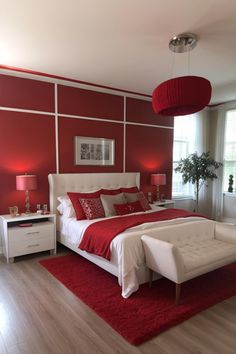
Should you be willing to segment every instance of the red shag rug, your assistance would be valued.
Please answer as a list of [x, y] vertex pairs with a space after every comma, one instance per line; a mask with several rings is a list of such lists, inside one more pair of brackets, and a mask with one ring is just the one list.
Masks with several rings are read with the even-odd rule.
[[122, 336], [128, 341], [133, 344], [138, 345], [175, 325], [180, 323], [201, 311], [219, 302], [236, 294], [236, 263], [227, 266], [201, 276], [182, 284], [181, 297], [181, 303], [177, 307], [175, 304], [175, 284], [164, 278], [154, 281], [151, 289], [147, 284], [142, 285], [136, 293], [132, 294], [130, 298], [126, 299], [122, 298], [121, 293], [121, 289], [117, 282], [117, 278], [78, 255], [73, 254], [40, 261], [40, 264], [46, 268], [49, 272], [61, 282], [108, 323]]

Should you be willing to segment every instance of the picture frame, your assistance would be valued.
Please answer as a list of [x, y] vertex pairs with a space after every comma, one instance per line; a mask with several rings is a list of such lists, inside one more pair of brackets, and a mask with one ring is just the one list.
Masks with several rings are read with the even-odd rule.
[[80, 136], [75, 136], [75, 165], [83, 165], [106, 166], [110, 166], [114, 165], [115, 142], [113, 139], [101, 138], [88, 137]]

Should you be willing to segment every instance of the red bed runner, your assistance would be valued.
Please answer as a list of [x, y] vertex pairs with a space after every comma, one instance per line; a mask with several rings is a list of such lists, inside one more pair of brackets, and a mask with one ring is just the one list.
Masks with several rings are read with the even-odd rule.
[[94, 254], [110, 260], [110, 244], [113, 239], [120, 233], [131, 227], [133, 227], [145, 223], [159, 221], [169, 220], [179, 218], [184, 218], [194, 216], [202, 216], [202, 215], [194, 213], [189, 212], [185, 210], [179, 209], [166, 209], [164, 210], [158, 211], [150, 213], [146, 213], [110, 218], [106, 220], [102, 220], [89, 225], [85, 231], [83, 238], [79, 246], [80, 249]]

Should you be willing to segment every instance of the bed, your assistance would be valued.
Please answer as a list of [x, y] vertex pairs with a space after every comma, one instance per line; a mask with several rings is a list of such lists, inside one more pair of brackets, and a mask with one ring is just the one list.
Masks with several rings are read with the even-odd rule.
[[[58, 197], [65, 195], [69, 192], [82, 192], [84, 193], [99, 190], [102, 188], [111, 189], [116, 189], [122, 187], [140, 187], [140, 173], [84, 173], [78, 174], [74, 173], [72, 174], [50, 174], [48, 177], [49, 181], [50, 199], [50, 210], [57, 215], [57, 241], [107, 271], [116, 276], [122, 289], [121, 293], [124, 298], [128, 298], [132, 293], [138, 290], [140, 284], [148, 281], [148, 271], [145, 265], [144, 253], [141, 240], [141, 237], [144, 233], [155, 237], [155, 230], [166, 225], [183, 223], [194, 220], [201, 219], [199, 216], [191, 216], [187, 218], [179, 218], [170, 220], [154, 222], [150, 222], [130, 228], [116, 236], [110, 244], [111, 255], [110, 260], [104, 258], [79, 249], [79, 245], [83, 237], [83, 233], [90, 224], [101, 219], [91, 220], [78, 220], [74, 217], [68, 218], [59, 215], [57, 210], [58, 202]], [[164, 209], [155, 207], [155, 211]], [[152, 213], [152, 210], [145, 213]]]

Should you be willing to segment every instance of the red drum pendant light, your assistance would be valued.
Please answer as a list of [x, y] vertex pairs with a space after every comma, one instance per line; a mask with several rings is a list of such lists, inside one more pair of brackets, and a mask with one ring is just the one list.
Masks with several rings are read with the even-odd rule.
[[[197, 76], [183, 76], [179, 77], [176, 77], [161, 83], [153, 92], [152, 99], [152, 105], [155, 113], [167, 116], [173, 115], [174, 116], [186, 115], [195, 113], [207, 106], [210, 101], [212, 88], [210, 82], [205, 78]], [[181, 53], [192, 50], [197, 45], [197, 38], [195, 34], [184, 33], [172, 38], [169, 43], [169, 48], [175, 53]]]

